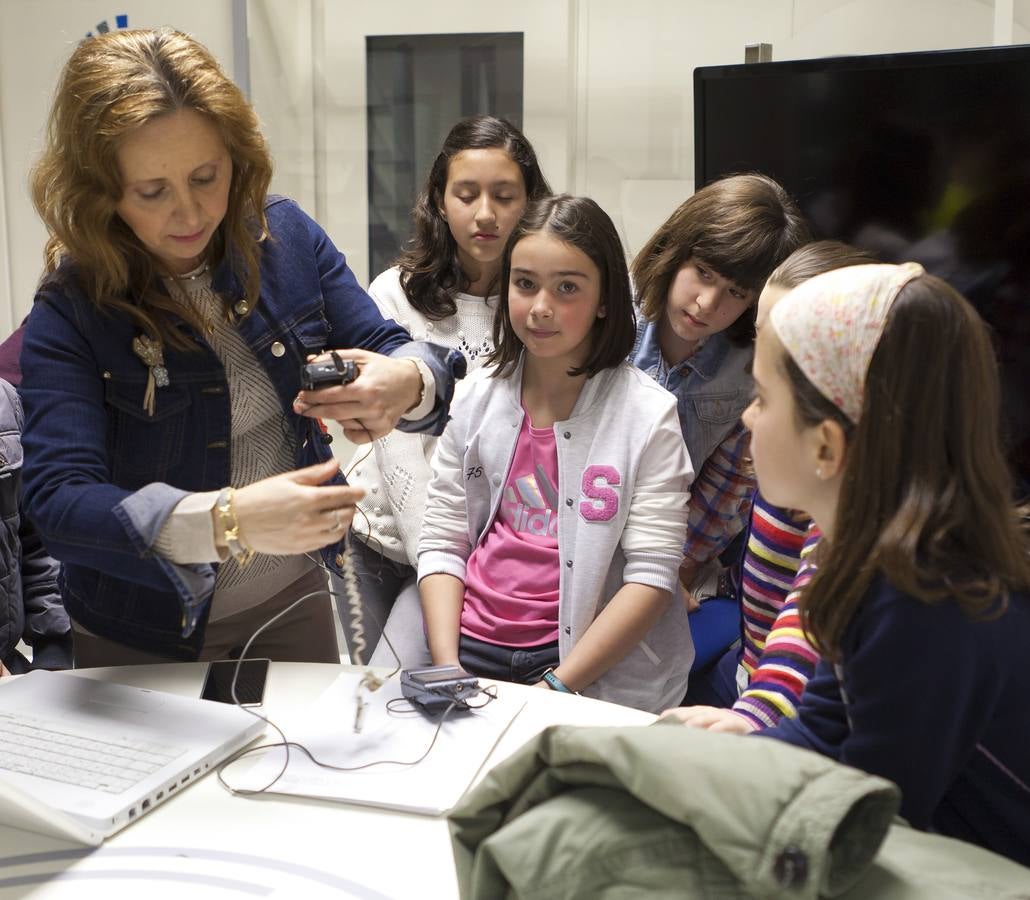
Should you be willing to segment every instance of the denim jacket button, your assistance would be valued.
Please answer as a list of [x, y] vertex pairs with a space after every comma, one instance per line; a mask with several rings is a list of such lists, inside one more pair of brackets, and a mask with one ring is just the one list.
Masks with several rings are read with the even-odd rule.
[[234, 305], [234, 310], [237, 314], [241, 316], [246, 315], [249, 311], [250, 307], [246, 300], [240, 300]]
[[571, 438], [571, 432], [567, 431], [563, 433], [563, 437], [567, 440]]
[[568, 507], [572, 507], [574, 503], [573, 499], [571, 498], [567, 498], [566, 500], [566, 504]]
[[275, 341], [271, 346], [271, 354], [277, 358], [280, 358], [284, 356], [286, 351], [284, 346], [281, 342]]
[[573, 566], [573, 562], [571, 559], [567, 559], [569, 560], [566, 560], [566, 565], [569, 569]]

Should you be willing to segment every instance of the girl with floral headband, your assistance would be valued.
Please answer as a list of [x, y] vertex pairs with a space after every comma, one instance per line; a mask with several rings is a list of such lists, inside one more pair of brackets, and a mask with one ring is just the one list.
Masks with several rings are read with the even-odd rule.
[[[821, 534], [805, 512], [773, 506], [756, 489], [753, 499], [745, 551], [740, 570], [738, 594], [741, 610], [741, 637], [709, 671], [692, 675], [688, 699], [693, 705], [667, 710], [664, 714], [691, 726], [717, 731], [745, 734], [775, 725], [783, 716], [795, 717], [805, 687], [819, 658], [803, 634], [796, 600], [816, 571], [815, 558]], [[756, 328], [760, 328], [777, 302], [794, 288], [816, 275], [848, 266], [873, 264], [876, 260], [864, 251], [837, 241], [814, 241], [797, 249], [770, 274], [760, 295], [756, 313]]]
[[803, 696], [799, 716], [762, 732], [895, 781], [903, 791], [902, 814], [914, 825], [979, 844], [1023, 863], [1030, 863], [1030, 726], [1030, 672], [1025, 659], [1030, 640], [1030, 546], [999, 440], [999, 378], [988, 331], [971, 306], [947, 284], [911, 264], [856, 266], [817, 276], [780, 299], [759, 331], [754, 368], [757, 397], [745, 414], [759, 487], [771, 504], [806, 510], [824, 534], [817, 573], [800, 598], [805, 627], [823, 658]]

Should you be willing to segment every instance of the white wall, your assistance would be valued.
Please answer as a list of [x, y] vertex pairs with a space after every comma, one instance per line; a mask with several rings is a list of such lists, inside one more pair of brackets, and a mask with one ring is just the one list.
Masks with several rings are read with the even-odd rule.
[[[995, 31], [995, 4], [989, 0], [737, 0], [731, 3], [691, 0], [573, 0], [527, 3], [514, 11], [465, 2], [426, 5], [410, 0], [385, 0], [376, 4], [356, 4], [338, 0], [310, 0], [307, 14], [301, 3], [284, 17], [278, 0], [249, 0], [251, 36], [276, 49], [267, 54], [270, 70], [254, 80], [254, 101], [265, 122], [281, 125], [277, 188], [315, 188], [312, 209], [348, 255], [360, 279], [367, 279], [367, 192], [364, 114], [364, 37], [373, 34], [519, 29], [526, 31], [526, 133], [535, 144], [553, 186], [591, 195], [610, 211], [631, 253], [693, 188], [693, 117], [692, 74], [695, 66], [742, 63], [745, 43], [772, 42], [775, 59], [991, 45]], [[1015, 0], [1011, 32], [1014, 43], [1030, 40], [1030, 0]], [[285, 65], [287, 58], [297, 61], [297, 70]], [[304, 70], [305, 52], [312, 62]]]
[[315, 132], [314, 95], [316, 42], [313, 37], [312, 3], [308, 0], [304, 2], [257, 2], [249, 0], [246, 11], [251, 63], [251, 97], [262, 124], [263, 131], [273, 153], [275, 168], [272, 190], [291, 197], [312, 214], [316, 212]]
[[[994, 4], [977, 0], [740, 0], [730, 3], [714, 3], [709, 0], [639, 0], [631, 6], [622, 0], [587, 0], [581, 4], [578, 106], [581, 110], [580, 143], [575, 152], [575, 191], [595, 197], [620, 227], [629, 252], [634, 253], [669, 213], [693, 191], [694, 163], [692, 78], [694, 67], [743, 63], [746, 43], [772, 43], [774, 60], [984, 46], [993, 44]], [[1029, 41], [1030, 0], [1019, 0], [1013, 42]]]
[[347, 257], [360, 282], [367, 284], [371, 273], [367, 272], [367, 175], [365, 39], [369, 35], [493, 31], [524, 32], [524, 129], [531, 138], [553, 187], [566, 187], [571, 131], [570, 0], [523, 0], [519, 4], [489, 5], [473, 0], [448, 0], [447, 4], [399, 0], [359, 3], [342, 0], [313, 0], [307, 5], [294, 3], [286, 16], [277, 0], [249, 0], [248, 17], [252, 45], [267, 47], [268, 72], [257, 72], [257, 57], [252, 54], [253, 98], [259, 114], [267, 124], [277, 159], [276, 190], [288, 191], [293, 186], [316, 185], [311, 212], [315, 214]]
[[115, 29], [115, 13], [127, 13], [129, 27], [170, 25], [193, 34], [213, 52], [227, 71], [232, 72], [232, 0], [180, 0], [174, 6], [161, 0], [4, 0], [0, 4], [0, 165], [3, 182], [0, 198], [0, 338], [5, 337], [29, 310], [42, 266], [45, 231], [32, 206], [27, 187], [29, 169], [39, 152], [47, 113], [60, 69], [76, 43], [105, 19]]
[[[997, 30], [993, 0], [652, 0], [524, 0], [520, 4], [489, 5], [467, 0], [427, 3], [422, 0], [247, 0], [252, 96], [276, 161], [275, 190], [294, 196], [321, 221], [352, 262], [360, 280], [367, 281], [367, 204], [364, 40], [370, 34], [516, 30], [525, 32], [525, 128], [554, 187], [593, 195], [614, 217], [631, 252], [693, 188], [693, 67], [741, 62], [745, 43], [772, 42], [774, 59], [990, 45]], [[232, 0], [124, 0], [0, 0], [0, 337], [10, 331], [28, 309], [41, 268], [44, 233], [27, 196], [27, 172], [35, 157], [57, 74], [72, 45], [101, 20], [125, 11], [131, 26], [169, 24], [197, 35], [232, 73]], [[1030, 0], [1012, 0], [1012, 42], [1030, 42]]]

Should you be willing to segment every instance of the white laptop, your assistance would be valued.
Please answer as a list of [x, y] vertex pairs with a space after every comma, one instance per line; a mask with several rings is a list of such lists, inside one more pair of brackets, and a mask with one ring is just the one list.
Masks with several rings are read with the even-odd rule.
[[98, 681], [69, 673], [37, 671], [0, 682], [0, 824], [94, 846], [182, 789], [262, 733], [265, 722], [232, 705]]

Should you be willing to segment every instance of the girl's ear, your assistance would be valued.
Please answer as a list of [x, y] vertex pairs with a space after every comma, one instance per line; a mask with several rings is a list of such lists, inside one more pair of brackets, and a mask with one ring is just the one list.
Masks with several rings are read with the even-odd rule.
[[839, 422], [831, 419], [825, 419], [815, 428], [816, 452], [816, 476], [822, 480], [831, 480], [842, 471], [845, 463], [847, 444], [845, 432]]

